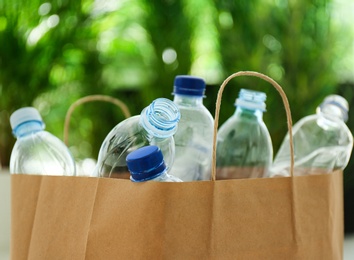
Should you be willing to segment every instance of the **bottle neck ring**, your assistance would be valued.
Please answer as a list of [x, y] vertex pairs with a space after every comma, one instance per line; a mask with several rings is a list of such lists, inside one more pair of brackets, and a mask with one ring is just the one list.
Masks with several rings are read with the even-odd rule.
[[237, 116], [248, 115], [248, 117], [252, 118], [257, 118], [259, 120], [263, 120], [263, 111], [258, 109], [252, 109], [241, 107], [236, 107], [235, 114]]
[[192, 106], [199, 106], [203, 105], [203, 98], [202, 96], [198, 96], [182, 95], [176, 94], [175, 93], [173, 102], [179, 105]]
[[164, 162], [157, 167], [151, 170], [145, 172], [141, 172], [137, 173], [131, 172], [131, 177], [130, 179], [134, 182], [142, 182], [151, 180], [156, 178], [160, 176], [165, 173], [166, 173], [166, 166]]
[[45, 129], [45, 125], [42, 121], [32, 120], [33, 121], [28, 121], [20, 124], [13, 129], [13, 135], [17, 138], [36, 132], [41, 131]]

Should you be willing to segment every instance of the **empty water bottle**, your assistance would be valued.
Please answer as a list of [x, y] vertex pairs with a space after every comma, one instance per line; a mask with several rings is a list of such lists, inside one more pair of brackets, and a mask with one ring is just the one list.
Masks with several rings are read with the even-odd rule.
[[266, 108], [265, 102], [266, 98], [266, 94], [262, 92], [241, 89], [239, 96], [236, 100], [236, 108], [235, 112], [219, 129], [217, 137], [217, 155], [216, 153], [217, 178], [221, 179], [254, 178], [267, 176], [273, 155], [273, 151], [271, 139], [269, 132], [263, 120], [263, 113]]
[[75, 162], [69, 150], [61, 140], [45, 130], [45, 125], [38, 111], [32, 107], [25, 107], [15, 111], [10, 118], [10, 122], [14, 135], [17, 139], [13, 148], [10, 159], [10, 173], [34, 174], [43, 175], [52, 175], [75, 176]]
[[126, 163], [126, 156], [133, 151], [141, 147], [149, 145], [155, 145], [160, 148], [164, 156], [167, 167], [171, 167], [173, 163], [175, 150], [175, 145], [173, 135], [176, 131], [178, 122], [180, 118], [180, 113], [178, 107], [170, 100], [163, 98], [158, 98], [152, 102], [149, 106], [143, 109], [140, 115], [133, 116], [123, 121], [115, 126], [106, 137], [102, 144], [99, 152], [98, 159], [93, 175], [99, 177], [129, 178], [130, 175]]
[[159, 147], [153, 145], [149, 146], [142, 147], [134, 151], [127, 155], [126, 160], [129, 172], [131, 173], [130, 179], [134, 182], [154, 181], [165, 182], [183, 182], [178, 178], [169, 174], [168, 175], [168, 170], [164, 161], [163, 155]]
[[[344, 98], [338, 95], [331, 95], [326, 97], [322, 103], [316, 108], [316, 114], [307, 116], [298, 121], [293, 127], [294, 159], [295, 159], [294, 172], [295, 175], [303, 175], [321, 173], [328, 173], [338, 169], [344, 169], [349, 161], [353, 145], [353, 138], [352, 134], [345, 123], [348, 118], [348, 103]], [[290, 176], [290, 154], [289, 133], [287, 133], [274, 160], [271, 170], [271, 176]]]
[[208, 109], [203, 105], [203, 101], [205, 89], [205, 84], [204, 80], [198, 77], [188, 76], [176, 76], [174, 83], [174, 103], [179, 107], [181, 115], [181, 119], [178, 125], [178, 130], [174, 136], [176, 149], [174, 165], [171, 170], [171, 174], [185, 181], [210, 180], [211, 176], [212, 146], [214, 121], [212, 116]]

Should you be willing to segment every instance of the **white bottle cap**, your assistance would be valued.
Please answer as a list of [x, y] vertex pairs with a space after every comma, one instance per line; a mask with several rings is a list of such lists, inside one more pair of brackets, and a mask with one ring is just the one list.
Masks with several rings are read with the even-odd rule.
[[325, 98], [323, 103], [330, 103], [334, 104], [338, 106], [342, 109], [347, 112], [349, 111], [349, 106], [347, 100], [343, 97], [339, 95], [330, 95]]
[[333, 105], [337, 107], [340, 111], [343, 119], [345, 123], [348, 119], [349, 104], [345, 98], [339, 95], [328, 95], [320, 105], [320, 109], [322, 109], [322, 110], [328, 105]]
[[43, 123], [42, 118], [38, 111], [38, 110], [33, 107], [24, 107], [15, 111], [10, 117], [10, 122], [12, 129], [14, 129], [19, 125], [25, 122], [32, 121], [38, 121]]

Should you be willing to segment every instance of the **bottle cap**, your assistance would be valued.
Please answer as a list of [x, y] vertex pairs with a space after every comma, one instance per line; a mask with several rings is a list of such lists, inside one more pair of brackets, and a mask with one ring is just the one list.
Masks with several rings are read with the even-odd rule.
[[323, 110], [326, 105], [333, 105], [340, 109], [341, 114], [344, 122], [346, 122], [348, 119], [349, 105], [346, 99], [339, 95], [328, 95], [321, 104], [320, 107], [321, 110]]
[[37, 121], [43, 124], [44, 125], [42, 118], [38, 111], [38, 110], [33, 107], [24, 107], [22, 108], [21, 108], [12, 113], [12, 114], [10, 117], [10, 123], [13, 130], [18, 126], [23, 123], [30, 121]]
[[131, 174], [131, 180], [135, 182], [140, 182], [150, 180], [155, 178], [162, 174], [165, 170], [166, 166], [164, 162], [162, 153], [159, 147], [152, 145], [150, 146], [145, 146], [134, 151], [128, 154], [126, 158], [127, 165], [129, 170]]
[[266, 111], [266, 106], [265, 102], [266, 98], [266, 94], [263, 92], [256, 91], [244, 89], [241, 89], [239, 94], [239, 98], [236, 99], [235, 104], [235, 105], [239, 107], [248, 109]]
[[193, 76], [183, 75], [179, 75], [181, 76], [176, 76], [174, 82], [174, 92], [171, 94], [176, 94], [192, 96], [204, 97], [205, 87], [205, 83], [203, 79], [199, 77]]

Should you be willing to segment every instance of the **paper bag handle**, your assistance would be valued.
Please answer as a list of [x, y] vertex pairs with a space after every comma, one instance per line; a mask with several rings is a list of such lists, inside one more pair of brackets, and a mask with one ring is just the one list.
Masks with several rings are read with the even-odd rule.
[[130, 118], [131, 114], [128, 108], [125, 103], [118, 99], [110, 96], [104, 95], [90, 95], [79, 99], [72, 104], [69, 108], [66, 114], [64, 128], [64, 135], [63, 133], [64, 138], [64, 142], [68, 147], [68, 139], [69, 131], [70, 119], [72, 114], [76, 107], [77, 107], [82, 104], [95, 101], [99, 101], [108, 102], [113, 104], [119, 107], [122, 111], [125, 118]]
[[294, 164], [294, 149], [293, 145], [292, 124], [292, 120], [290, 108], [288, 100], [286, 95], [281, 86], [275, 81], [271, 78], [261, 73], [256, 72], [252, 71], [241, 71], [233, 74], [226, 78], [220, 87], [218, 92], [215, 111], [214, 124], [213, 146], [212, 161], [212, 181], [216, 181], [216, 150], [217, 136], [219, 117], [222, 94], [228, 82], [232, 79], [239, 76], [252, 76], [260, 78], [272, 84], [279, 93], [282, 99], [285, 108], [287, 120], [287, 125], [289, 134], [290, 150], [290, 170], [291, 176], [293, 176]]

